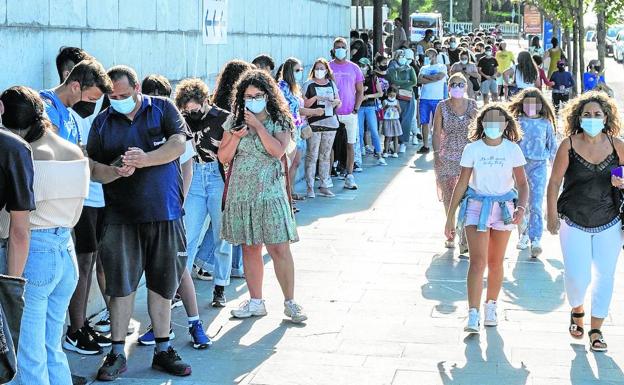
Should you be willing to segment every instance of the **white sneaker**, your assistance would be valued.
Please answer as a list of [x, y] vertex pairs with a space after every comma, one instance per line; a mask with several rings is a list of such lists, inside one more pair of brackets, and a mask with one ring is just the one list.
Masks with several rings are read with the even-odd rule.
[[406, 145], [404, 144], [400, 144], [399, 149], [399, 153], [405, 153], [406, 151]]
[[253, 316], [266, 316], [267, 313], [264, 300], [261, 300], [261, 304], [257, 304], [251, 300], [247, 300], [240, 304], [239, 308], [231, 311], [231, 315], [236, 318], [249, 318]]
[[530, 252], [531, 250], [531, 255], [533, 258], [537, 258], [542, 252], [543, 251], [539, 240], [537, 240], [532, 242], [531, 243], [531, 247]]
[[291, 319], [292, 323], [300, 323], [306, 321], [308, 317], [303, 310], [303, 308], [293, 300], [284, 302], [284, 314]]
[[384, 152], [382, 156], [384, 158], [388, 158], [390, 154], [386, 152]]
[[392, 158], [399, 158], [399, 157], [398, 153], [393, 153], [392, 156]]
[[412, 138], [412, 145], [418, 145], [419, 143], [418, 139], [416, 135], [413, 135]]
[[455, 242], [452, 240], [446, 240], [445, 243], [445, 248], [450, 249], [454, 249], [455, 247]]
[[478, 334], [480, 331], [480, 318], [478, 309], [472, 308], [470, 309], [469, 309], [467, 325], [464, 329], [465, 332], [472, 334]]
[[355, 182], [354, 176], [352, 174], [348, 174], [350, 175], [347, 175], [345, 180], [344, 187], [346, 189], [352, 190], [356, 190], [358, 187], [356, 183]]
[[497, 302], [492, 300], [490, 300], [484, 304], [484, 310], [485, 314], [484, 321], [484, 326], [491, 326], [489, 327], [497, 326], [498, 322], [497, 321]]
[[524, 234], [526, 235], [522, 235], [517, 244], [517, 249], [522, 250], [524, 250], [528, 248], [530, 243], [530, 239], [529, 239], [528, 235]]
[[354, 172], [358, 172], [359, 173], [363, 172], [363, 168], [359, 165], [356, 164], [353, 170]]
[[387, 164], [387, 163], [381, 156], [377, 161], [377, 165], [382, 166], [386, 166]]

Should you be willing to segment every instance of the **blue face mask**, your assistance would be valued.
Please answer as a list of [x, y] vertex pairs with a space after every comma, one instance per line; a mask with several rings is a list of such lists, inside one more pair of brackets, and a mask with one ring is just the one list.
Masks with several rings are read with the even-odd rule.
[[296, 82], [301, 83], [303, 80], [303, 71], [298, 71], [300, 72], [295, 72], [294, 77], [296, 81]]
[[494, 140], [498, 139], [502, 136], [503, 132], [502, 126], [498, 123], [494, 122], [485, 122], [483, 123], [484, 129], [484, 133], [486, 137], [492, 140]]
[[429, 57], [425, 57], [424, 60], [424, 65], [430, 65], [431, 62]]
[[346, 58], [347, 52], [345, 48], [336, 48], [335, 51], [335, 57], [340, 60], [342, 60]]
[[407, 63], [407, 59], [403, 57], [402, 57], [398, 59], [398, 64], [401, 66], [405, 66]]
[[604, 127], [604, 122], [602, 118], [581, 118], [581, 126], [585, 133], [590, 136], [595, 137], [603, 131]]
[[265, 110], [266, 106], [266, 100], [267, 99], [263, 98], [259, 100], [255, 99], [247, 100], [245, 100], [245, 107], [250, 111], [255, 114], [258, 114], [264, 110]]
[[122, 114], [128, 114], [134, 110], [136, 103], [132, 95], [125, 99], [117, 100], [109, 98], [111, 106], [114, 110]]

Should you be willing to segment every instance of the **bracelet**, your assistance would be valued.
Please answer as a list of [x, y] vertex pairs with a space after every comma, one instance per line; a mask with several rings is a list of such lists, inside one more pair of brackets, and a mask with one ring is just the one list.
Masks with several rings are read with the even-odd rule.
[[526, 213], [526, 207], [518, 205], [516, 208], [517, 209], [521, 209], [525, 211]]

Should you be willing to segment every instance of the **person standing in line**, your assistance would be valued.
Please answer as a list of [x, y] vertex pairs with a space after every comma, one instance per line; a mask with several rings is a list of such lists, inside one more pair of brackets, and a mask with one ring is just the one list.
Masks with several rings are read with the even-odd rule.
[[319, 58], [315, 62], [309, 74], [308, 81], [303, 85], [304, 107], [313, 109], [324, 108], [323, 116], [307, 118], [314, 134], [308, 139], [305, 163], [305, 176], [307, 187], [307, 197], [314, 198], [314, 180], [318, 163], [318, 169], [320, 181], [319, 195], [330, 198], [336, 196], [329, 188], [334, 185], [331, 180], [330, 171], [331, 166], [330, 162], [332, 148], [339, 124], [334, 110], [340, 106], [339, 92], [334, 81], [333, 73], [327, 61], [323, 58]]
[[398, 91], [398, 97], [401, 114], [402, 135], [399, 139], [400, 145], [399, 149], [394, 148], [394, 152], [405, 153], [411, 132], [412, 123], [414, 118], [415, 102], [413, 87], [417, 85], [417, 77], [414, 69], [410, 66], [404, 50], [399, 50], [395, 52], [395, 59], [397, 66], [389, 70], [388, 77], [390, 84], [396, 87]]
[[429, 140], [430, 125], [433, 123], [433, 116], [439, 102], [444, 99], [446, 85], [446, 81], [448, 77], [447, 72], [447, 66], [437, 63], [437, 52], [433, 49], [427, 49], [426, 54], [430, 64], [422, 67], [418, 77], [418, 83], [422, 85], [419, 106], [419, 110], [420, 122], [422, 130], [423, 140], [423, 146], [418, 150], [418, 154], [428, 154], [430, 150], [428, 146]]
[[379, 130], [376, 110], [380, 99], [383, 95], [382, 86], [371, 66], [371, 62], [366, 58], [362, 58], [358, 63], [364, 76], [364, 94], [362, 103], [358, 113], [359, 135], [360, 146], [362, 153], [365, 153], [364, 143], [365, 127], [367, 127], [373, 144], [375, 155], [377, 158], [377, 165], [385, 166], [387, 164], [382, 155], [382, 148], [379, 136]]
[[509, 107], [512, 114], [518, 122], [523, 133], [523, 137], [519, 144], [527, 162], [525, 169], [529, 186], [529, 203], [523, 221], [518, 227], [520, 238], [516, 248], [524, 250], [530, 246], [531, 257], [536, 258], [542, 253], [541, 241], [543, 230], [543, 206], [548, 174], [547, 165], [548, 160], [553, 163], [558, 147], [555, 133], [556, 121], [553, 109], [539, 90], [534, 88], [527, 88], [515, 97]]
[[385, 137], [384, 150], [383, 157], [386, 158], [390, 155], [390, 144], [393, 142], [392, 158], [397, 158], [399, 157], [397, 149], [399, 148], [399, 140], [403, 133], [400, 120], [401, 108], [398, 100], [397, 99], [398, 89], [393, 85], [387, 90], [387, 97], [382, 103], [384, 114], [384, 119], [382, 123], [383, 132]]
[[498, 64], [497, 59], [493, 55], [492, 46], [485, 46], [485, 55], [478, 61], [477, 66], [479, 72], [481, 76], [481, 92], [483, 97], [484, 105], [489, 104], [489, 94], [494, 102], [498, 101], [498, 91], [497, 82]]
[[[591, 352], [605, 352], [608, 348], [601, 329], [608, 314], [613, 291], [617, 261], [624, 243], [620, 208], [621, 200], [621, 191], [624, 187], [621, 171], [624, 157], [624, 143], [619, 138], [621, 127], [618, 109], [614, 100], [602, 92], [589, 92], [570, 101], [563, 111], [564, 131], [568, 138], [560, 144], [552, 170], [547, 193], [547, 229], [554, 235], [559, 234], [564, 263], [565, 290], [571, 310], [569, 332], [574, 339], [581, 339], [584, 335], [584, 305], [587, 288], [592, 284], [591, 301], [591, 329], [588, 333]], [[559, 193], [563, 181], [563, 192]]]
[[574, 76], [568, 71], [566, 71], [566, 65], [565, 61], [561, 60], [557, 64], [557, 68], [558, 70], [551, 75], [550, 79], [552, 83], [552, 100], [556, 114], [558, 114], [562, 104], [564, 105], [569, 101], [570, 95], [575, 84]]
[[[32, 147], [33, 158], [20, 157], [11, 161], [24, 161], [22, 165], [15, 164], [13, 170], [29, 170], [34, 161], [33, 174], [23, 176], [27, 178], [33, 177], [34, 202], [25, 202], [30, 210], [36, 201], [36, 209], [30, 213], [30, 242], [28, 256], [24, 265], [22, 260], [15, 261], [16, 255], [9, 249], [8, 261], [0, 261], [0, 272], [20, 276], [22, 267], [26, 284], [24, 292], [24, 307], [20, 327], [20, 337], [17, 350], [17, 374], [11, 384], [48, 384], [71, 385], [72, 379], [67, 358], [61, 347], [64, 323], [67, 309], [78, 280], [76, 257], [71, 232], [80, 217], [84, 200], [88, 196], [89, 165], [80, 148], [55, 134], [41, 98], [34, 90], [21, 86], [9, 88], [0, 95], [0, 100], [5, 109], [2, 115], [3, 129], [20, 136]], [[7, 223], [10, 215], [4, 211], [0, 214], [0, 223]], [[6, 190], [10, 191], [16, 186], [12, 186]]]
[[525, 160], [520, 147], [515, 143], [521, 139], [521, 133], [514, 119], [503, 104], [496, 103], [483, 107], [473, 122], [469, 139], [473, 141], [465, 147], [460, 163], [461, 167], [461, 174], [453, 193], [447, 217], [445, 232], [447, 239], [454, 239], [456, 234], [456, 225], [455, 214], [461, 203], [458, 219], [459, 228], [465, 228], [469, 249], [470, 264], [467, 279], [468, 301], [469, 308], [467, 326], [463, 329], [469, 333], [479, 333], [481, 324], [479, 308], [482, 296], [484, 270], [488, 268], [486, 301], [484, 305], [484, 326], [498, 326], [497, 303], [504, 276], [503, 261], [510, 235], [516, 225], [522, 221], [528, 198], [528, 186], [524, 170]]
[[[461, 173], [461, 167], [460, 162], [464, 148], [468, 145], [469, 127], [478, 110], [476, 101], [466, 97], [466, 89], [469, 85], [462, 73], [455, 73], [449, 79], [448, 84], [450, 98], [439, 103], [434, 116], [433, 125], [432, 144], [434, 155], [434, 169], [439, 200], [443, 202], [445, 213], [449, 210], [452, 194]], [[460, 254], [468, 253], [468, 247], [464, 231], [460, 231], [459, 238]], [[455, 248], [455, 239], [447, 239], [444, 247]]]
[[392, 45], [392, 52], [393, 52], [406, 46], [408, 41], [405, 30], [403, 27], [403, 23], [402, 18], [398, 17], [394, 19], [394, 25]]
[[286, 102], [273, 78], [259, 69], [246, 72], [236, 86], [232, 106], [233, 110], [232, 117], [225, 122], [223, 139], [218, 152], [219, 161], [228, 165], [227, 189], [225, 193], [221, 232], [223, 239], [233, 244], [242, 245], [246, 280], [251, 298], [231, 313], [234, 318], [248, 318], [254, 316], [263, 316], [267, 314], [262, 294], [263, 270], [262, 249], [264, 244], [273, 261], [276, 274], [284, 295], [284, 314], [297, 324], [308, 319], [303, 309], [294, 299], [295, 269], [289, 243], [298, 241], [295, 219], [290, 206], [286, 176], [286, 150], [293, 139], [294, 125]]
[[329, 64], [333, 72], [339, 92], [339, 97], [341, 104], [336, 111], [339, 121], [344, 124], [347, 136], [347, 149], [346, 174], [344, 188], [354, 190], [358, 188], [353, 175], [355, 156], [355, 148], [358, 144], [358, 114], [363, 99], [364, 87], [363, 85], [364, 79], [362, 72], [358, 66], [347, 59], [347, 43], [344, 38], [339, 37], [334, 40], [332, 53], [335, 58]]
[[[360, 37], [360, 33], [353, 29], [350, 33], [350, 57], [352, 62], [357, 64], [361, 58], [368, 58], [369, 54], [368, 50], [368, 46]], [[366, 35], [363, 32], [362, 35]]]
[[[132, 314], [136, 290], [144, 272], [148, 291], [148, 309], [154, 330], [155, 348], [151, 367], [178, 376], [191, 375], [191, 366], [183, 361], [170, 344], [171, 300], [178, 289], [187, 259], [186, 244], [182, 214], [183, 193], [179, 157], [183, 154], [187, 137], [187, 127], [183, 117], [172, 102], [167, 99], [139, 94], [139, 81], [135, 71], [128, 66], [115, 66], [107, 72], [113, 83], [113, 91], [108, 95], [112, 106], [99, 114], [90, 133], [87, 151], [94, 165], [91, 178], [104, 184], [106, 202], [104, 231], [100, 251], [107, 283], [105, 293], [111, 296], [110, 307], [112, 349], [98, 371], [97, 379], [108, 381], [113, 380], [126, 370], [125, 339], [129, 321]], [[120, 173], [111, 164], [128, 170], [127, 178], [119, 179]]]
[[261, 54], [252, 60], [251, 64], [255, 66], [258, 70], [259, 69], [263, 70], [270, 74], [272, 74], [275, 68], [275, 63], [272, 57], [267, 54]]

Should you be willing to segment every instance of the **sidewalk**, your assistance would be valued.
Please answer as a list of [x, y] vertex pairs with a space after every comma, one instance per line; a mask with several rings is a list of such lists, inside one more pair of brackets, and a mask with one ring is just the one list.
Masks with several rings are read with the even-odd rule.
[[[243, 280], [235, 280], [227, 291], [228, 307], [221, 310], [209, 308], [212, 284], [196, 280], [201, 315], [212, 336], [219, 331], [210, 350], [196, 351], [190, 347], [183, 307], [174, 310], [175, 345], [183, 358], [193, 364], [194, 375], [186, 378], [172, 378], [150, 369], [152, 349], [135, 345], [137, 333], [128, 338], [129, 370], [117, 384], [223, 385], [237, 383], [249, 385], [370, 385], [488, 384], [497, 385], [624, 384], [624, 307], [621, 300], [624, 290], [623, 280], [617, 279], [611, 315], [603, 328], [611, 351], [606, 354], [588, 353], [587, 340], [575, 341], [567, 335], [568, 309], [564, 295], [561, 257], [557, 239], [549, 235], [544, 238], [544, 254], [539, 260], [531, 261], [527, 252], [518, 253], [514, 248], [517, 236], [512, 237], [506, 260], [506, 276], [500, 303], [500, 326], [468, 339], [463, 331], [466, 309], [465, 278], [468, 262], [443, 248], [444, 209], [437, 200], [431, 156], [421, 157], [414, 154], [416, 146], [410, 146], [405, 158], [390, 159], [387, 167], [369, 165], [363, 173], [356, 176], [360, 189], [356, 191], [342, 191], [342, 181], [335, 180], [336, 199], [317, 198], [302, 203], [298, 219], [301, 242], [292, 246], [297, 268], [297, 299], [305, 306], [309, 316], [307, 325], [296, 326], [284, 321], [281, 293], [268, 258], [264, 285], [269, 315], [261, 319], [240, 321], [229, 318], [229, 311], [248, 296]], [[93, 377], [103, 357], [83, 357], [69, 352], [72, 370], [77, 374]], [[137, 300], [135, 316], [142, 331], [148, 324], [144, 291]], [[623, 277], [621, 267], [616, 277]]]

